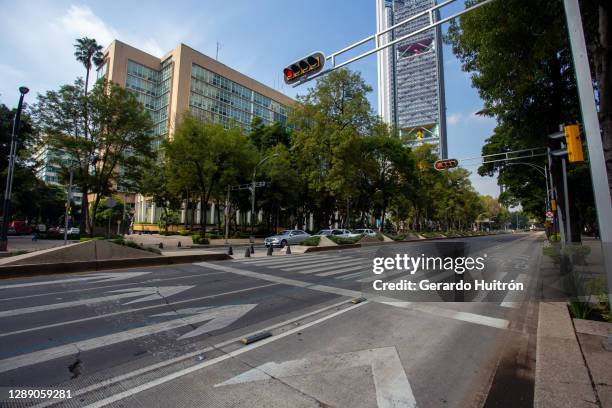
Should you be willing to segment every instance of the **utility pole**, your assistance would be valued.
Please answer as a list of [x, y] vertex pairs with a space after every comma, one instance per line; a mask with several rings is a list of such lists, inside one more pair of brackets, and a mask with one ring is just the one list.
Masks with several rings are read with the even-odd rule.
[[610, 189], [607, 178], [607, 170], [604, 156], [600, 129], [589, 62], [578, 0], [564, 0], [565, 9], [570, 42], [576, 77], [584, 127], [589, 154], [590, 167], [600, 232], [604, 268], [607, 276], [609, 300], [612, 304], [612, 204], [610, 194]]
[[265, 157], [256, 164], [253, 170], [251, 188], [251, 211], [250, 224], [251, 230], [250, 239], [250, 243], [254, 243], [254, 229], [255, 207], [255, 200], [256, 180], [255, 182], [256, 176], [257, 168], [266, 161], [273, 157], [277, 157], [279, 156], [278, 152], [273, 154]]
[[67, 245], [68, 227], [68, 217], [72, 199], [72, 191], [73, 173], [73, 169], [71, 166], [70, 168], [69, 185], [66, 204], [65, 213], [65, 218], [64, 245]]
[[3, 206], [2, 210], [3, 220], [0, 232], [0, 251], [7, 251], [8, 241], [7, 235], [8, 233], [8, 224], [10, 220], [10, 209], [13, 179], [16, 156], [17, 138], [20, 129], [21, 119], [21, 112], [22, 110], [24, 97], [29, 91], [28, 87], [23, 86], [19, 88], [20, 96], [16, 113], [13, 122], [11, 137], [11, 142], [9, 152], [9, 165], [7, 174], [4, 198]]
[[225, 236], [225, 244], [228, 244], [229, 232], [229, 214], [230, 192], [230, 185], [228, 185], [227, 188], [227, 193], [226, 197], [224, 210]]

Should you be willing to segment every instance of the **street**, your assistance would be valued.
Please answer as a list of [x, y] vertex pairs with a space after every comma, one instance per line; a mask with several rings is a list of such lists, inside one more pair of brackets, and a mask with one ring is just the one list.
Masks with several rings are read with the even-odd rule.
[[[528, 354], [534, 329], [528, 323], [538, 310], [506, 293], [477, 294], [477, 301], [461, 303], [405, 302], [365, 293], [372, 280], [371, 257], [383, 248], [378, 245], [350, 250], [118, 271], [3, 280], [0, 284], [0, 317], [3, 329], [0, 338], [0, 383], [5, 389], [44, 388], [71, 390], [71, 399], [61, 402], [66, 406], [193, 406], [195, 400], [202, 406], [346, 406], [369, 407], [416, 406], [423, 407], [483, 405], [490, 391], [505, 388], [507, 405], [497, 399], [495, 406], [512, 406], [512, 395], [520, 399], [533, 393], [533, 364], [519, 367], [503, 363], [508, 356], [507, 339], [513, 337], [513, 346]], [[507, 281], [538, 272], [540, 234], [514, 234], [449, 241], [465, 243], [473, 252], [486, 252], [489, 262], [485, 271]], [[419, 253], [428, 243], [397, 243], [384, 246], [385, 251]], [[273, 336], [247, 345], [238, 342], [243, 337], [268, 330]], [[358, 304], [349, 302], [363, 294], [367, 300]], [[54, 404], [51, 399], [40, 406]]]

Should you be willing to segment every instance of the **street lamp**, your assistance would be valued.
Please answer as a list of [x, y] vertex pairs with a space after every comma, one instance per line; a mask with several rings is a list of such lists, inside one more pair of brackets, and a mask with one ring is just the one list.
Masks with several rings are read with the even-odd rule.
[[255, 191], [256, 187], [255, 183], [256, 175], [257, 168], [266, 161], [273, 157], [277, 157], [280, 155], [277, 153], [264, 157], [260, 162], [256, 164], [253, 170], [251, 190], [251, 215], [250, 220], [251, 226], [250, 243], [254, 243], [254, 228], [255, 206]]
[[16, 150], [16, 139], [20, 126], [21, 114], [24, 96], [30, 91], [27, 87], [23, 86], [19, 88], [20, 96], [16, 113], [14, 118], [11, 136], [11, 140], [9, 156], [9, 162], [5, 190], [2, 212], [3, 216], [3, 220], [0, 232], [0, 251], [7, 251], [7, 243], [8, 224], [10, 217], [10, 203], [12, 192], [12, 188]]

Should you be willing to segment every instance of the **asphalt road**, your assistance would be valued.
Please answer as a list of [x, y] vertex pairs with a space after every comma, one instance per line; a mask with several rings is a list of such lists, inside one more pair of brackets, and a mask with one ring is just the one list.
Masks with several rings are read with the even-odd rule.
[[[191, 406], [290, 407], [417, 407], [532, 406], [534, 337], [537, 308], [531, 300], [537, 289], [541, 234], [515, 234], [454, 240], [377, 245], [350, 250], [105, 272], [0, 280], [0, 388], [5, 406], [64, 406], [187, 407]], [[411, 256], [482, 256], [486, 260], [483, 272], [464, 273], [460, 279], [524, 283], [525, 291], [437, 291], [432, 293], [378, 292], [371, 289], [374, 279], [381, 278], [387, 282], [405, 279], [456, 283], [458, 275], [435, 270], [408, 272], [395, 269], [378, 276], [372, 274], [372, 259], [406, 253]], [[71, 390], [70, 400], [8, 400], [8, 390], [25, 388]], [[273, 336], [248, 345], [241, 344], [240, 338], [268, 330]], [[353, 304], [350, 300], [362, 297], [367, 300]]]

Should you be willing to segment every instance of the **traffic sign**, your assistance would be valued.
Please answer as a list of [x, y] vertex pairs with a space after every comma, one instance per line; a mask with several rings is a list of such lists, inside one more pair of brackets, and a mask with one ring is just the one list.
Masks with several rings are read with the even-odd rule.
[[552, 219], [553, 217], [553, 212], [551, 211], [547, 211], [546, 214], [546, 218], [548, 218]]
[[321, 52], [316, 52], [295, 62], [283, 69], [283, 76], [286, 84], [292, 84], [306, 79], [311, 76], [316, 74], [323, 69], [325, 62], [325, 55]]
[[457, 167], [459, 163], [457, 159], [445, 159], [443, 160], [439, 160], [435, 162], [434, 167], [435, 169], [440, 171]]

